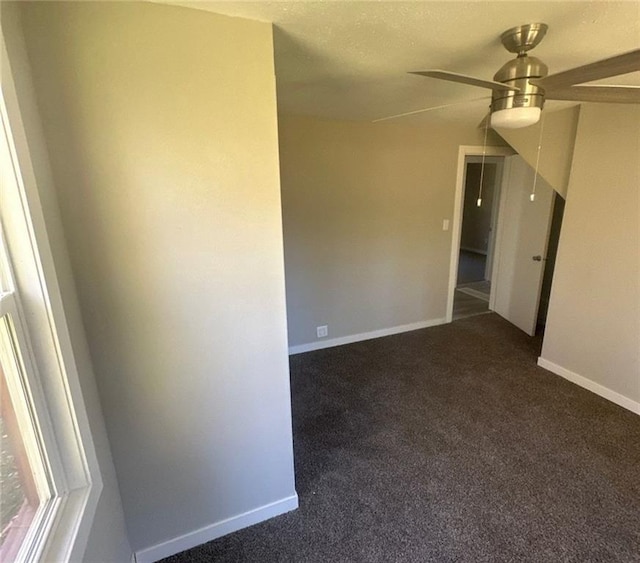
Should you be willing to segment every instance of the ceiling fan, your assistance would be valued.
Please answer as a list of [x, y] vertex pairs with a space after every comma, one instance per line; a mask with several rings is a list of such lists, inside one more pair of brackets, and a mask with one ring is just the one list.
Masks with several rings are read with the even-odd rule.
[[517, 57], [504, 64], [494, 76], [492, 81], [441, 70], [430, 70], [411, 72], [413, 74], [485, 88], [492, 90], [492, 99], [490, 109], [492, 127], [520, 128], [535, 124], [539, 119], [545, 100], [560, 100], [617, 103], [640, 103], [640, 87], [597, 85], [581, 86], [584, 83], [640, 70], [640, 49], [550, 75], [547, 67], [540, 59], [526, 54], [543, 40], [549, 26], [543, 23], [533, 23], [510, 28], [500, 36], [503, 45], [509, 52], [516, 53]]

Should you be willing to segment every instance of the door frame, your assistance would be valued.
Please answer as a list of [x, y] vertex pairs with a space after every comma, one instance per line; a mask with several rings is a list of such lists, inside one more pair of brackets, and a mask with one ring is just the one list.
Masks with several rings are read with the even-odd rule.
[[457, 283], [457, 274], [459, 258], [459, 249], [461, 237], [463, 207], [464, 199], [464, 184], [466, 173], [466, 158], [469, 156], [491, 156], [501, 156], [505, 157], [517, 154], [511, 147], [505, 146], [492, 146], [460, 145], [458, 152], [457, 172], [452, 223], [451, 254], [450, 259], [448, 294], [445, 321], [449, 324], [453, 320], [453, 309], [455, 290]]

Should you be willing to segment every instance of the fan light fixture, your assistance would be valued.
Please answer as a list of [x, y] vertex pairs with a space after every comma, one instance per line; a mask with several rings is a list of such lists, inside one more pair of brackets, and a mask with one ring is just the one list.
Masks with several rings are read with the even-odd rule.
[[[531, 23], [514, 27], [501, 34], [500, 40], [507, 51], [516, 54], [516, 58], [505, 63], [494, 76], [492, 81], [438, 69], [411, 72], [414, 74], [491, 90], [490, 123], [493, 128], [518, 128], [530, 126], [538, 122], [546, 100], [562, 100], [579, 102], [621, 103], [640, 104], [640, 88], [632, 86], [587, 85], [593, 81], [640, 71], [640, 49], [621, 54], [549, 75], [547, 65], [541, 60], [527, 53], [539, 44], [546, 34], [548, 27], [545, 23]], [[405, 113], [376, 120], [387, 119], [455, 105], [462, 102], [447, 104]]]
[[495, 128], [508, 128], [512, 129], [526, 127], [535, 124], [540, 120], [541, 112], [541, 107], [517, 107], [494, 111], [491, 115], [491, 126]]

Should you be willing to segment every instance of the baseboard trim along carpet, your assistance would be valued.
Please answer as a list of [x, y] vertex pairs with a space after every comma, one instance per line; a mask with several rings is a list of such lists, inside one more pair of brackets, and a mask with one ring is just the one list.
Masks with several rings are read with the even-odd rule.
[[289, 347], [289, 355], [293, 355], [358, 342], [402, 333], [445, 324], [446, 318], [438, 318], [429, 320], [377, 330], [369, 332], [356, 334], [304, 344]]
[[640, 403], [633, 400], [589, 379], [552, 362], [541, 357], [539, 357], [537, 362], [539, 366], [576, 384], [636, 414], [640, 415]]
[[298, 496], [295, 494], [291, 496], [240, 514], [172, 539], [138, 551], [135, 553], [136, 563], [152, 563], [239, 530], [293, 510], [298, 509]]

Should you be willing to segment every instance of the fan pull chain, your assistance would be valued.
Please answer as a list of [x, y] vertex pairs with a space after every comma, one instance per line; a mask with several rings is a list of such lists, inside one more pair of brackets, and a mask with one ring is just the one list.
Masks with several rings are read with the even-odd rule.
[[540, 123], [540, 128], [539, 141], [538, 143], [536, 160], [535, 171], [532, 189], [530, 196], [530, 201], [533, 202], [535, 201], [535, 196], [539, 165], [540, 155], [541, 150], [543, 133], [544, 121], [544, 113], [543, 111]]
[[490, 119], [490, 111], [485, 119], [485, 128], [483, 145], [483, 149], [481, 165], [481, 169], [480, 182], [477, 203], [477, 207], [481, 207], [482, 201], [483, 182], [485, 163], [486, 149], [488, 128]]

